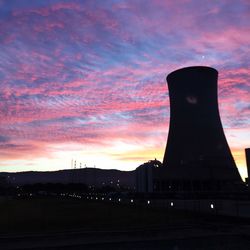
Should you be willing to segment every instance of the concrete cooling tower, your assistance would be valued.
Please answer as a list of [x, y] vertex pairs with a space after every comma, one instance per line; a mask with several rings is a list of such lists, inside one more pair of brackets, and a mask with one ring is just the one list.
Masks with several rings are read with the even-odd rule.
[[218, 71], [212, 68], [201, 66], [195, 66], [180, 69], [170, 73], [167, 77], [170, 101], [170, 124], [168, 138], [163, 163], [167, 179], [179, 184], [187, 181], [203, 181], [209, 185], [216, 185], [223, 186], [242, 183], [242, 181], [226, 140], [220, 118], [218, 106], [217, 89]]

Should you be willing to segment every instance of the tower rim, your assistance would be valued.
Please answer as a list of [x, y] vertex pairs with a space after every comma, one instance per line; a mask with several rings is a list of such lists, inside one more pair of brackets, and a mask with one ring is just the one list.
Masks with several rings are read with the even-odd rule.
[[180, 68], [176, 70], [175, 70], [168, 74], [166, 78], [167, 82], [172, 78], [176, 76], [177, 75], [187, 72], [190, 72], [190, 70], [197, 70], [195, 71], [200, 70], [202, 70], [214, 72], [217, 76], [218, 75], [218, 71], [215, 68], [207, 66], [202, 66], [202, 65], [200, 66], [191, 66]]

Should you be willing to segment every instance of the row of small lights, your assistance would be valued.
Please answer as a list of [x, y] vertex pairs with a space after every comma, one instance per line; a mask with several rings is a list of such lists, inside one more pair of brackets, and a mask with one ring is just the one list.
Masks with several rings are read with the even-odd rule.
[[[211, 203], [210, 206], [211, 209], [214, 209], [215, 208], [213, 203]], [[170, 202], [170, 206], [173, 207], [174, 206], [174, 202]], [[147, 201], [148, 206], [151, 202], [150, 200], [147, 200]], [[134, 200], [132, 199], [129, 201], [132, 203], [134, 203]], [[119, 197], [118, 202], [121, 202], [121, 198], [120, 199]], [[90, 197], [90, 198], [92, 201], [94, 197]], [[104, 198], [104, 197], [102, 197], [101, 199], [103, 202]], [[112, 198], [109, 198], [109, 201], [112, 201]], [[98, 200], [98, 197], [94, 198], [97, 200]], [[89, 197], [86, 198], [89, 199]]]
[[73, 194], [69, 194], [69, 197], [76, 198], [77, 198], [81, 199], [82, 197], [82, 196], [74, 194], [72, 195]]
[[[92, 200], [95, 199], [93, 200], [98, 200], [98, 197], [91, 197], [87, 196], [87, 199], [91, 198], [89, 199]], [[150, 200], [147, 200], [147, 201], [148, 206], [151, 202]], [[134, 200], [132, 199], [129, 201], [132, 203], [134, 203]], [[172, 206], [174, 206], [174, 203], [172, 202], [169, 204]], [[121, 198], [120, 199], [119, 197], [118, 202], [121, 202]], [[107, 199], [110, 201], [112, 201], [112, 198]], [[102, 197], [101, 199], [103, 202], [104, 198], [104, 197]]]
[[[81, 199], [82, 197], [82, 196], [74, 194], [70, 194], [67, 196], [74, 198], [76, 198]], [[211, 209], [214, 209], [215, 207], [213, 203], [211, 203], [210, 206]], [[95, 198], [95, 200], [98, 200], [98, 197], [94, 197], [91, 196], [90, 199], [93, 200]], [[174, 202], [170, 202], [170, 206], [172, 207], [174, 206]], [[148, 205], [152, 202], [149, 200], [147, 200], [147, 203]], [[62, 196], [66, 196], [67, 195], [63, 193], [59, 194]], [[129, 201], [132, 203], [134, 203], [134, 200], [132, 199]], [[100, 200], [104, 201], [103, 200], [106, 198], [102, 197]], [[119, 197], [118, 202], [121, 202], [121, 198], [120, 199]], [[109, 198], [109, 201], [112, 201], [112, 198]], [[30, 193], [29, 196], [32, 196], [32, 193]], [[89, 196], [87, 196], [87, 199], [89, 199]], [[19, 197], [22, 195], [18, 194]]]

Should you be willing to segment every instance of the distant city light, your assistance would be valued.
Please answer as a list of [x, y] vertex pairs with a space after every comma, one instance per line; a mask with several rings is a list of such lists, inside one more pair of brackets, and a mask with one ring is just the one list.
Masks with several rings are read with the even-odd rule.
[[135, 200], [131, 199], [131, 203], [135, 202], [133, 201]]
[[120, 202], [121, 200], [119, 197], [118, 201]]
[[169, 204], [172, 206], [174, 206], [174, 203], [172, 202]]
[[150, 204], [150, 200], [148, 200], [147, 202], [148, 206]]
[[211, 209], [214, 209], [214, 204], [210, 204]]

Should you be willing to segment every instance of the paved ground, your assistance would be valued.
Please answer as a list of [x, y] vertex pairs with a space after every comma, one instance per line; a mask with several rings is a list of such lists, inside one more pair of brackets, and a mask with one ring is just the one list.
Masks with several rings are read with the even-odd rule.
[[153, 229], [121, 231], [103, 231], [96, 232], [90, 231], [58, 232], [42, 234], [4, 235], [0, 236], [0, 250], [21, 250], [28, 249], [39, 250], [44, 249], [48, 250], [55, 249], [124, 249], [154, 249], [177, 250], [203, 250], [233, 250], [250, 249], [250, 226], [241, 226], [236, 228], [220, 225], [212, 224], [208, 226], [200, 225], [188, 225], [181, 227], [158, 228]]

